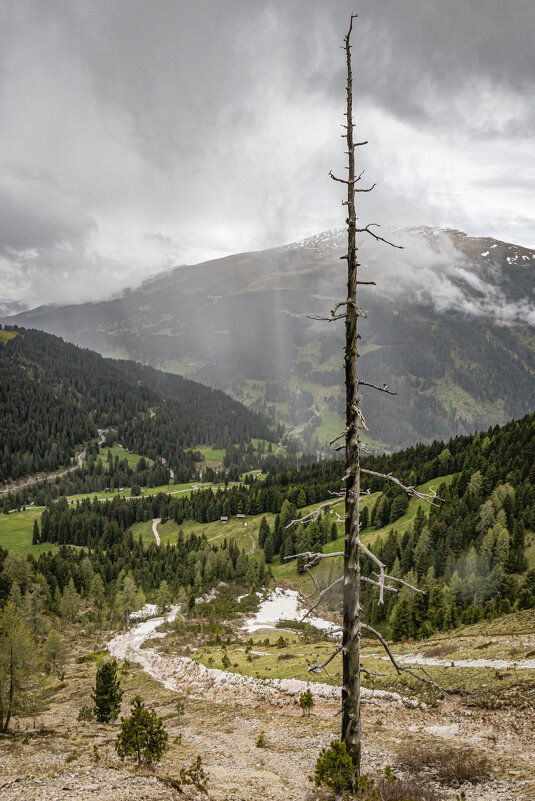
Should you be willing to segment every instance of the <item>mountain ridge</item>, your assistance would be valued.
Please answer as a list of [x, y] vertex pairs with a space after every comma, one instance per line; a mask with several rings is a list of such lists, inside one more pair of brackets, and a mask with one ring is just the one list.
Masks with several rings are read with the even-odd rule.
[[[311, 447], [322, 446], [343, 427], [341, 331], [308, 318], [325, 315], [344, 294], [343, 229], [332, 229], [296, 243], [175, 268], [110, 301], [73, 306], [35, 309], [5, 320], [38, 326], [107, 355], [135, 360], [190, 377], [226, 391], [255, 409], [282, 420]], [[362, 336], [362, 373], [367, 380], [391, 385], [400, 395], [399, 399], [367, 398], [371, 445], [398, 447], [420, 440], [427, 441], [502, 423], [531, 411], [535, 373], [535, 305], [533, 301], [535, 251], [498, 240], [470, 237], [458, 230], [423, 227], [384, 233], [406, 247], [400, 252], [365, 242], [359, 251], [364, 279], [376, 280], [379, 286], [362, 294], [368, 317], [360, 321]]]

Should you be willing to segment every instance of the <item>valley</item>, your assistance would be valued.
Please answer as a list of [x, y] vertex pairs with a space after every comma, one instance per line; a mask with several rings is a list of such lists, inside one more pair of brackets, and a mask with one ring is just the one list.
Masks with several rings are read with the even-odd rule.
[[[131, 358], [224, 390], [250, 407], [285, 425], [287, 433], [301, 440], [307, 450], [327, 452], [327, 443], [342, 430], [342, 332], [312, 318], [326, 315], [339, 299], [334, 287], [342, 282], [343, 231], [336, 229], [284, 246], [181, 267], [151, 279], [114, 300], [63, 307], [42, 307], [5, 319], [4, 323], [41, 328], [75, 343], [121, 359]], [[503, 424], [531, 411], [535, 369], [535, 336], [532, 295], [535, 260], [533, 250], [490, 238], [474, 238], [455, 230], [424, 227], [392, 230], [389, 235], [405, 248], [386, 257], [376, 244], [361, 243], [364, 277], [373, 276], [378, 286], [363, 289], [366, 317], [362, 319], [363, 347], [360, 354], [362, 371], [370, 382], [388, 385], [399, 394], [396, 399], [364, 393], [369, 429], [363, 437], [373, 451], [396, 449], [418, 441], [428, 442]], [[515, 386], [515, 393], [500, 393], [500, 386]], [[408, 275], [404, 284], [395, 279], [401, 273]]]
[[0, 801], [535, 801], [535, 269], [533, 0], [511, 0], [506, 11], [483, 0], [365, 2], [214, 0], [8, 1], [3, 3], [0, 188]]
[[[341, 665], [336, 638], [327, 629], [340, 626], [342, 556], [307, 565], [306, 553], [340, 554], [344, 547], [344, 522], [336, 496], [343, 490], [344, 462], [309, 454], [280, 425], [212, 389], [139, 364], [109, 360], [42, 333], [16, 327], [0, 346], [6, 414], [0, 424], [16, 447], [3, 449], [0, 530], [0, 705], [3, 796], [17, 800], [30, 790], [39, 798], [107, 798], [111, 787], [118, 798], [191, 798], [320, 801], [330, 796], [307, 781], [322, 748], [339, 736]], [[373, 560], [379, 560], [389, 576], [382, 605], [372, 585], [361, 588], [365, 624], [387, 645], [390, 660], [375, 637], [362, 639], [363, 770], [374, 777], [381, 798], [390, 798], [392, 782], [413, 801], [535, 798], [533, 737], [535, 697], [535, 419], [532, 413], [499, 427], [393, 451], [370, 437], [371, 454], [362, 457], [360, 514], [363, 570], [373, 576]], [[119, 758], [114, 744], [137, 694], [162, 725], [168, 747], [158, 759], [140, 768]], [[119, 717], [97, 723], [90, 705], [99, 670], [115, 661], [123, 694]], [[376, 474], [395, 475], [411, 492], [380, 482]], [[320, 423], [336, 434], [337, 418], [325, 416]], [[304, 614], [311, 603], [323, 624]], [[11, 668], [18, 681], [9, 697]], [[275, 611], [258, 617], [271, 599]], [[309, 692], [309, 708], [299, 706]], [[383, 350], [371, 347], [363, 358]], [[152, 618], [137, 621], [145, 609]]]
[[[296, 464], [282, 451], [261, 474], [269, 442], [258, 439], [251, 443], [257, 466], [237, 481], [172, 483], [140, 489], [142, 494], [131, 497], [132, 489], [80, 493], [48, 500], [45, 508], [16, 509], [0, 516], [0, 542], [4, 582], [21, 563], [8, 553], [27, 559], [35, 578], [49, 586], [49, 601], [42, 595], [39, 627], [41, 644], [57, 625], [66, 649], [60, 672], [29, 673], [9, 735], [0, 738], [3, 766], [2, 791], [7, 799], [17, 799], [30, 790], [39, 798], [106, 798], [110, 788], [126, 801], [133, 789], [148, 799], [197, 798], [207, 794], [179, 776], [199, 755], [208, 778], [207, 795], [215, 801], [288, 798], [305, 801], [318, 797], [306, 778], [313, 770], [318, 751], [338, 735], [340, 664], [336, 661], [324, 671], [310, 673], [308, 667], [326, 660], [334, 647], [327, 634], [287, 608], [282, 598], [296, 592], [303, 598], [315, 591], [312, 578], [295, 559], [286, 562], [282, 555], [321, 543], [324, 554], [343, 549], [343, 527], [334, 510], [322, 512], [322, 505], [339, 482], [340, 462]], [[387, 563], [391, 572], [427, 587], [428, 599], [422, 608], [404, 591], [383, 609], [373, 602], [366, 615], [384, 633], [399, 664], [432, 674], [434, 685], [395, 670], [373, 640], [363, 639], [363, 692], [364, 770], [378, 777], [388, 764], [400, 781], [410, 781], [414, 798], [518, 799], [534, 797], [535, 775], [532, 770], [535, 678], [535, 542], [532, 513], [532, 451], [535, 428], [532, 416], [504, 428], [368, 459], [370, 469], [389, 469], [414, 482], [420, 494], [436, 492], [444, 502], [435, 508], [416, 496], [393, 509], [397, 494], [377, 490], [372, 480], [362, 501], [363, 543]], [[113, 748], [120, 722], [73, 721], [88, 702], [95, 671], [109, 656], [118, 658], [124, 692], [122, 715], [128, 714], [128, 701], [138, 692], [164, 720], [170, 747], [156, 766], [139, 771], [120, 761]], [[118, 445], [112, 428], [84, 446], [85, 460], [101, 464], [104, 473], [125, 461], [135, 479], [142, 458], [149, 469], [158, 461]], [[483, 508], [490, 531], [499, 524], [511, 531], [508, 557], [488, 551], [490, 563], [481, 562], [485, 538], [477, 531]], [[280, 622], [269, 618], [269, 628], [246, 625], [276, 587]], [[463, 553], [454, 512], [463, 496], [466, 537], [474, 520], [477, 551]], [[138, 624], [134, 612], [147, 601], [174, 605], [166, 616]], [[319, 589], [327, 588], [340, 568], [337, 560], [322, 562], [311, 570]], [[324, 597], [316, 614], [339, 623], [339, 593], [336, 587]], [[227, 450], [200, 447], [215, 471], [223, 468]], [[318, 517], [288, 536], [282, 527], [293, 516], [304, 518], [317, 510]], [[436, 542], [447, 536], [459, 557], [421, 545], [431, 536]], [[308, 687], [314, 702], [310, 716], [304, 716], [297, 701]], [[511, 561], [520, 542], [514, 521], [524, 521], [521, 563]], [[70, 577], [76, 605], [72, 619], [66, 609]], [[36, 592], [35, 584], [21, 585], [25, 598]], [[178, 699], [186, 710], [177, 718], [173, 711]], [[35, 521], [43, 542], [33, 543]], [[99, 590], [96, 574], [108, 577]], [[125, 632], [124, 609], [131, 618]], [[465, 591], [453, 574], [464, 577]], [[265, 745], [255, 746], [262, 731]]]

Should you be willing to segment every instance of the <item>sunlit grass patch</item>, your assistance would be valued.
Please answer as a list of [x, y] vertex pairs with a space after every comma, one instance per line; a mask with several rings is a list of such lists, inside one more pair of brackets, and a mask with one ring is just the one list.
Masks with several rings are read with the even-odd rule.
[[59, 546], [46, 543], [42, 543], [37, 545], [32, 544], [34, 520], [40, 521], [42, 509], [33, 509], [29, 508], [24, 511], [0, 515], [0, 546], [7, 550], [13, 550], [26, 557], [30, 553], [36, 556], [44, 552], [52, 551], [56, 551]]

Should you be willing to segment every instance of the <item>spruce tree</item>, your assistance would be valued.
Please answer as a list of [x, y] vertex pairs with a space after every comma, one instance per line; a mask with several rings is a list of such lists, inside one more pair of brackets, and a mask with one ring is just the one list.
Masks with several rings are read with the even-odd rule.
[[97, 670], [95, 686], [91, 697], [95, 705], [95, 716], [98, 722], [107, 722], [117, 719], [123, 694], [120, 688], [120, 681], [117, 675], [117, 663], [115, 659], [102, 664]]
[[271, 532], [267, 537], [264, 543], [264, 549], [265, 561], [268, 565], [272, 562], [274, 554], [274, 549], [273, 538]]
[[264, 548], [264, 544], [268, 535], [270, 534], [270, 528], [265, 517], [262, 518], [260, 525], [258, 539], [258, 543], [260, 548]]

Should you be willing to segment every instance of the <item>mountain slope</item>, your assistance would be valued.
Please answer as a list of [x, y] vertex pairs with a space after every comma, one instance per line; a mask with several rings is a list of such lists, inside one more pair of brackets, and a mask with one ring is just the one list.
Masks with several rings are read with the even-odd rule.
[[252, 437], [269, 438], [271, 433], [264, 419], [221, 392], [175, 375], [167, 376], [154, 369], [130, 362], [117, 362], [64, 342], [55, 336], [32, 330], [15, 329], [1, 332], [0, 351], [0, 483], [39, 471], [52, 471], [65, 464], [74, 456], [74, 447], [97, 435], [97, 428], [116, 427], [126, 447], [142, 447], [142, 453], [152, 458], [166, 457], [170, 467], [189, 478], [194, 468], [194, 455], [182, 450], [207, 443], [223, 447], [229, 444], [249, 442]]
[[[330, 231], [302, 242], [261, 252], [240, 254], [194, 266], [181, 267], [153, 279], [120, 298], [102, 303], [56, 308], [42, 307], [10, 319], [39, 327], [109, 355], [132, 358], [225, 389], [249, 405], [282, 418], [309, 441], [316, 436], [321, 445], [340, 430], [343, 407], [342, 380], [342, 323], [330, 325], [310, 320], [309, 315], [325, 315], [344, 294], [343, 231]], [[400, 252], [363, 242], [360, 254], [365, 278], [376, 280], [378, 287], [364, 290], [362, 302], [368, 317], [359, 321], [362, 335], [361, 372], [367, 380], [388, 384], [399, 393], [399, 398], [365, 396], [371, 441], [394, 446], [467, 432], [518, 417], [532, 410], [535, 372], [535, 314], [533, 300], [535, 252], [496, 240], [471, 238], [459, 232], [422, 228], [390, 234], [406, 248]]]

